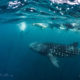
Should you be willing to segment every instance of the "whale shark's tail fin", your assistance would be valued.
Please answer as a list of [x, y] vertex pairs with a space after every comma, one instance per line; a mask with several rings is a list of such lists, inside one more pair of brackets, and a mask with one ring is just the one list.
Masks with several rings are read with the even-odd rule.
[[58, 68], [59, 68], [59, 66], [57, 58], [51, 54], [48, 54], [49, 59], [54, 66]]

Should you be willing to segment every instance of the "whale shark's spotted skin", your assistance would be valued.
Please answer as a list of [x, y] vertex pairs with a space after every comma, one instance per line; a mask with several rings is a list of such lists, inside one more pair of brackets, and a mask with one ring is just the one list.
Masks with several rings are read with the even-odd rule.
[[61, 57], [67, 56], [71, 56], [80, 54], [80, 49], [78, 47], [78, 43], [74, 43], [70, 45], [66, 45], [53, 43], [32, 43], [30, 46], [31, 49], [43, 55], [53, 54], [51, 55]]
[[36, 52], [42, 54], [40, 55], [47, 56], [48, 57], [52, 64], [58, 68], [59, 68], [58, 59], [57, 61], [56, 57], [66, 57], [75, 55], [79, 55], [80, 53], [80, 48], [78, 48], [78, 43], [76, 42], [72, 44], [68, 45], [59, 44], [55, 43], [41, 43], [33, 42], [35, 43], [31, 43], [29, 46], [32, 50]]
[[54, 45], [53, 47], [49, 49], [49, 53], [52, 54], [54, 55], [52, 56], [63, 56], [61, 57], [66, 56], [70, 56], [74, 55], [79, 54], [79, 52], [75, 47], [75, 50], [73, 46], [70, 47], [62, 45]]

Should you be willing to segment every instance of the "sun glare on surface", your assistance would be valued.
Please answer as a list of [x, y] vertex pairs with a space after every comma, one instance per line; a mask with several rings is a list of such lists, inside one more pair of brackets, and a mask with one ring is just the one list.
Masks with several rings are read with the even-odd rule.
[[25, 22], [23, 22], [19, 24], [19, 27], [21, 31], [25, 31], [26, 27], [27, 26]]

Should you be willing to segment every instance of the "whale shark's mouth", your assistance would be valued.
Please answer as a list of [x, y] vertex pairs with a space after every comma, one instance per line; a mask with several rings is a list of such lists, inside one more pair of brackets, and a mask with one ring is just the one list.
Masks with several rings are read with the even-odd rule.
[[32, 43], [29, 45], [29, 48], [36, 52], [41, 53], [39, 54], [46, 55], [47, 54], [47, 50], [48, 48], [45, 44], [36, 42]]
[[39, 43], [35, 42], [34, 43], [30, 43], [29, 47], [32, 48], [33, 48]]
[[30, 49], [31, 49], [38, 52], [39, 51], [40, 51], [42, 47], [41, 46], [43, 45], [39, 44], [41, 43], [35, 42], [33, 43], [32, 43], [29, 45]]

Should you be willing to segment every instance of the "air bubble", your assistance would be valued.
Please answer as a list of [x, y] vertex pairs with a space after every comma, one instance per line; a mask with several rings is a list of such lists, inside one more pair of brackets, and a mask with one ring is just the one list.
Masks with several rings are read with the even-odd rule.
[[8, 78], [7, 77], [13, 78], [15, 76], [13, 74], [5, 73], [0, 73], [0, 77]]

